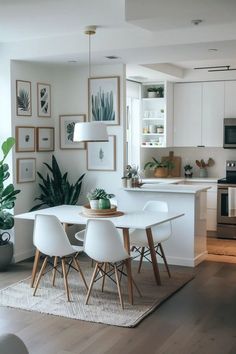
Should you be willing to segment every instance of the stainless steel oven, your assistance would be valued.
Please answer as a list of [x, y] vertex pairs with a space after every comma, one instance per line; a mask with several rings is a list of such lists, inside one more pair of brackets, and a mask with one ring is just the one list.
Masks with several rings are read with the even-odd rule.
[[236, 161], [231, 160], [226, 162], [226, 178], [218, 180], [217, 193], [217, 236], [220, 238], [225, 238], [236, 239], [236, 217], [228, 217], [228, 187], [236, 187]]

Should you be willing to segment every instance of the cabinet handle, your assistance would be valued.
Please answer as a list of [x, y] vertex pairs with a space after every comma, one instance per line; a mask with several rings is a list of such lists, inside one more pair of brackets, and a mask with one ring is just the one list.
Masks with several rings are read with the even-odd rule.
[[205, 147], [205, 145], [197, 145], [197, 147]]

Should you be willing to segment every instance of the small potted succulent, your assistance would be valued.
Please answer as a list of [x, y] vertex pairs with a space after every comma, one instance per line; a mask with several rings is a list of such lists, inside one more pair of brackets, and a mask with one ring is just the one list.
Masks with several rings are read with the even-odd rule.
[[148, 98], [156, 98], [157, 96], [157, 88], [155, 87], [148, 87], [147, 90]]
[[3, 157], [0, 163], [0, 270], [5, 270], [11, 262], [13, 255], [13, 244], [10, 240], [10, 231], [14, 225], [14, 217], [10, 211], [14, 206], [17, 194], [20, 193], [20, 190], [15, 190], [13, 184], [8, 184], [6, 187], [4, 182], [10, 177], [9, 168], [8, 164], [4, 163], [5, 159], [15, 143], [15, 139], [11, 137], [2, 143], [2, 148]]
[[112, 194], [109, 194], [103, 189], [96, 188], [89, 193], [87, 195], [88, 201], [89, 199], [91, 209], [110, 209], [111, 205], [110, 200], [110, 198], [112, 198], [116, 195]]
[[213, 162], [215, 161], [211, 158], [210, 157], [206, 163], [203, 159], [199, 160], [196, 160], [196, 165], [200, 168], [199, 173], [199, 177], [200, 177], [204, 178], [208, 176], [207, 166], [208, 167], [209, 167], [213, 166], [215, 162]]
[[185, 176], [187, 178], [191, 178], [193, 174], [192, 170], [193, 168], [194, 167], [189, 164], [187, 164], [184, 166]]

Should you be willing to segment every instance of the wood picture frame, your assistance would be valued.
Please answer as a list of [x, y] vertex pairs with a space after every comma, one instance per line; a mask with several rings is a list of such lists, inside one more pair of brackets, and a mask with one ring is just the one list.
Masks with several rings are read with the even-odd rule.
[[36, 158], [17, 158], [17, 169], [16, 167], [17, 175], [17, 183], [23, 183], [34, 182], [36, 179]]
[[86, 149], [86, 143], [82, 142], [74, 142], [73, 139], [74, 125], [79, 122], [85, 122], [86, 120], [86, 115], [84, 114], [65, 114], [59, 116], [60, 122], [59, 121], [60, 127], [60, 149], [78, 149], [82, 150]]
[[20, 80], [16, 80], [16, 116], [28, 116], [28, 117], [32, 116], [32, 102], [31, 87], [31, 83], [30, 81]]
[[87, 163], [87, 170], [92, 171], [115, 171], [116, 169], [116, 136], [114, 135], [109, 135], [109, 141], [107, 142], [88, 142], [87, 145], [86, 161]]
[[112, 76], [110, 77], [94, 77], [88, 79], [88, 109], [89, 121], [100, 121], [105, 123], [108, 125], [120, 125], [120, 76]]
[[38, 82], [37, 85], [37, 113], [38, 117], [44, 118], [48, 118], [51, 117], [51, 85], [47, 83], [42, 83]]
[[35, 127], [31, 126], [17, 126], [15, 128], [15, 132], [16, 144], [15, 146], [16, 152], [34, 152], [35, 150]]
[[36, 137], [37, 135], [36, 144], [36, 150], [39, 152], [43, 152], [54, 151], [55, 146], [54, 137], [54, 127], [37, 127], [36, 130]]

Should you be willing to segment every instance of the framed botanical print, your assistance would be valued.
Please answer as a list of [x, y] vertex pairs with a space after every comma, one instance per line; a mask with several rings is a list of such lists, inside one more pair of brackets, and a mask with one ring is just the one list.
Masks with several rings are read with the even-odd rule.
[[51, 117], [51, 85], [49, 84], [41, 83], [37, 83], [37, 105], [38, 117]]
[[32, 114], [32, 110], [31, 91], [31, 83], [30, 81], [16, 80], [16, 115], [19, 116], [31, 116]]
[[50, 151], [54, 151], [54, 127], [37, 127], [37, 151], [41, 152]]
[[18, 158], [17, 161], [17, 183], [23, 183], [30, 182], [34, 182], [36, 178], [36, 159], [34, 158]]
[[120, 80], [118, 76], [112, 77], [97, 77], [88, 79], [88, 94], [89, 106], [88, 110], [89, 114], [89, 121], [100, 121], [105, 123], [108, 125], [119, 125], [120, 105], [120, 94], [119, 90], [120, 84]]
[[34, 152], [35, 150], [35, 127], [29, 126], [16, 126], [15, 132], [16, 142], [16, 152]]
[[88, 142], [87, 145], [87, 170], [101, 171], [105, 170], [106, 171], [115, 171], [116, 169], [116, 136], [112, 135], [109, 136], [109, 141], [107, 142]]
[[74, 127], [76, 123], [81, 122], [85, 122], [86, 118], [86, 114], [69, 114], [67, 115], [61, 115], [59, 116], [60, 120], [60, 148], [63, 149], [85, 149], [87, 145], [83, 142], [73, 142]]

